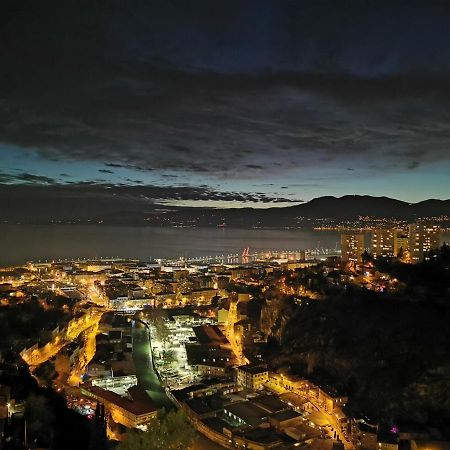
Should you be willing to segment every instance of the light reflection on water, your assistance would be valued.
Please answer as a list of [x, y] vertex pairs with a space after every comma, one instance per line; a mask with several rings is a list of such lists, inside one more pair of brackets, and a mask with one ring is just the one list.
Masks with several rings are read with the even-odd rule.
[[[0, 229], [0, 265], [18, 264], [31, 260], [36, 261], [41, 260], [106, 257], [136, 258], [146, 260], [153, 258], [169, 258], [226, 255], [234, 253], [241, 254], [244, 248], [250, 247], [251, 251], [280, 250], [299, 250], [321, 248], [334, 248], [339, 245], [340, 233], [336, 231], [316, 231], [308, 229], [296, 230], [212, 228], [170, 228], [91, 225], [44, 225], [38, 226], [1, 224]], [[446, 242], [450, 242], [450, 233], [446, 233], [442, 236]]]
[[84, 258], [99, 257], [112, 257], [137, 258], [145, 260], [152, 258], [169, 258], [224, 255], [235, 253], [241, 254], [244, 248], [250, 247], [251, 251], [276, 250], [297, 250], [321, 247], [334, 249], [339, 241], [339, 233], [332, 231], [292, 230], [197, 228], [170, 228], [85, 225], [44, 225], [40, 226], [22, 225], [4, 225], [0, 226], [0, 265], [17, 264], [32, 260]]

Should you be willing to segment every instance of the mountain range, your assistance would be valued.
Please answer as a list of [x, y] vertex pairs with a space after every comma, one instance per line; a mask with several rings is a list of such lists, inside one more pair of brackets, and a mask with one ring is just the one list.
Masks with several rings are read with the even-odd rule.
[[326, 196], [293, 206], [272, 208], [234, 208], [222, 209], [167, 206], [156, 201], [143, 194], [143, 191], [116, 188], [97, 190], [77, 190], [58, 189], [53, 187], [35, 188], [3, 185], [0, 190], [0, 222], [37, 224], [63, 222], [76, 223], [99, 222], [107, 224], [124, 225], [191, 226], [266, 227], [283, 227], [316, 226], [323, 220], [328, 223], [356, 220], [363, 215], [378, 218], [389, 218], [412, 221], [416, 219], [450, 215], [450, 200], [429, 199], [416, 203], [410, 203], [386, 197], [347, 195], [342, 197]]

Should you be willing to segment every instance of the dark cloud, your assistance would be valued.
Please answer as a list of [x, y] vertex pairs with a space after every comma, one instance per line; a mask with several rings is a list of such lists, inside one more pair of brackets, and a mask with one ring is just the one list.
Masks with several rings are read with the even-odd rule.
[[30, 173], [23, 172], [21, 173], [0, 173], [0, 183], [23, 183], [38, 184], [51, 185], [57, 182], [54, 179], [49, 177], [32, 174]]
[[[24, 197], [29, 196], [30, 199], [36, 197], [49, 200], [56, 196], [60, 199], [85, 196], [99, 200], [106, 197], [111, 198], [115, 197], [125, 199], [138, 199], [153, 204], [176, 200], [188, 201], [204, 200], [248, 202], [252, 203], [263, 202], [272, 202], [276, 203], [289, 202], [297, 203], [302, 201], [272, 196], [263, 193], [231, 192], [219, 191], [208, 186], [195, 187], [186, 185], [180, 186], [140, 185], [143, 181], [131, 179], [126, 179], [126, 183], [108, 184], [105, 180], [97, 179], [87, 182], [69, 182], [64, 184], [58, 183], [52, 179], [25, 173], [11, 175], [0, 172], [0, 193], [11, 192], [18, 193]], [[23, 182], [28, 184], [17, 184]]]
[[[140, 167], [134, 164], [110, 163], [105, 163], [105, 166], [115, 168], [122, 168], [139, 171], [149, 171], [153, 169], [149, 167]], [[75, 161], [76, 159], [87, 160], [83, 155], [83, 149], [76, 153]], [[108, 151], [102, 151], [99, 147], [98, 151], [101, 155], [103, 152], [103, 156], [108, 157]], [[92, 160], [98, 160], [98, 159], [102, 160], [102, 158], [98, 158], [99, 154], [94, 154]], [[47, 152], [47, 156], [51, 157], [51, 153]], [[114, 152], [111, 152], [109, 156], [114, 155]], [[69, 159], [71, 156], [71, 154], [68, 154]], [[43, 154], [46, 154], [45, 149]], [[70, 147], [70, 144], [67, 146]], [[122, 149], [125, 150], [125, 147]]]
[[408, 164], [407, 168], [410, 170], [413, 170], [419, 167], [420, 166], [420, 162], [416, 161], [412, 161], [412, 162]]
[[114, 172], [110, 170], [106, 169], [99, 169], [98, 171], [102, 173], [113, 174], [114, 174]]
[[38, 3], [25, 0], [3, 0], [1, 8], [2, 37], [10, 49], [6, 54], [26, 59], [23, 64], [33, 66], [37, 60], [49, 74], [58, 69], [55, 64], [70, 64], [69, 70], [81, 65], [84, 69], [112, 64], [119, 68], [125, 65], [136, 67], [160, 66], [193, 71], [203, 70], [217, 73], [246, 74], [274, 72], [326, 73], [363, 76], [398, 75], [414, 71], [439, 72], [449, 69], [448, 51], [449, 47], [448, 24], [450, 15], [448, 2], [431, 0], [348, 0], [343, 3], [331, 0], [217, 0], [213, 2], [206, 0], [141, 0], [94, 2], [87, 9], [77, 0], [46, 0]]
[[249, 169], [262, 170], [265, 168], [261, 165], [255, 164], [247, 164], [245, 167]]
[[[29, 148], [47, 158], [59, 161], [99, 161], [108, 167], [144, 171], [156, 169], [212, 175], [221, 178], [259, 177], [295, 170], [308, 172], [310, 168], [335, 167], [350, 162], [364, 166], [368, 157], [383, 165], [384, 170], [392, 170], [397, 166], [406, 168], [413, 163], [425, 164], [438, 160], [449, 161], [450, 113], [447, 107], [449, 95], [446, 86], [425, 87], [419, 96], [413, 96], [413, 90], [397, 91], [402, 82], [383, 83], [375, 81], [363, 83], [335, 81], [333, 87], [319, 86], [307, 82], [297, 83], [276, 78], [250, 81], [242, 79], [230, 81], [199, 76], [176, 76], [171, 80], [154, 79], [154, 75], [143, 81], [124, 80], [122, 85], [102, 79], [85, 83], [81, 80], [62, 93], [57, 88], [46, 90], [47, 98], [58, 97], [58, 102], [41, 103], [38, 92], [13, 94], [4, 87], [0, 108], [0, 132], [3, 142]], [[113, 94], [114, 102], [105, 106], [104, 99]]]
[[6, 0], [0, 7], [2, 62], [0, 85], [0, 142], [27, 148], [52, 161], [95, 161], [109, 167], [144, 172], [154, 170], [191, 173], [224, 179], [263, 178], [297, 172], [309, 174], [312, 169], [339, 168], [342, 174], [346, 167], [383, 172], [414, 169], [439, 160], [448, 165], [450, 137], [449, 85], [445, 80], [450, 68], [449, 6], [439, 1], [349, 1], [283, 0], [277, 1], [199, 0], [185, 1], [165, 0], [95, 3], [86, 9], [77, 2]]

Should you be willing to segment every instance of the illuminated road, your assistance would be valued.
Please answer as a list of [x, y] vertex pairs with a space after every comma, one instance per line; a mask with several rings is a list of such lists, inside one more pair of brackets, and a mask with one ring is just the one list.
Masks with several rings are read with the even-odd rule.
[[100, 319], [102, 318], [99, 315], [96, 323], [85, 331], [83, 336], [84, 340], [84, 345], [80, 350], [78, 355], [77, 362], [72, 370], [67, 382], [70, 386], [78, 386], [82, 381], [82, 377], [86, 370], [86, 368], [89, 363], [95, 355], [96, 349], [96, 337], [98, 333]]
[[55, 356], [68, 344], [74, 340], [84, 331], [92, 327], [97, 325], [104, 312], [97, 309], [91, 308], [87, 313], [80, 317], [70, 321], [66, 329], [63, 330], [55, 336], [53, 340], [41, 348], [34, 347], [22, 351], [20, 355], [30, 367], [35, 367], [47, 361]]

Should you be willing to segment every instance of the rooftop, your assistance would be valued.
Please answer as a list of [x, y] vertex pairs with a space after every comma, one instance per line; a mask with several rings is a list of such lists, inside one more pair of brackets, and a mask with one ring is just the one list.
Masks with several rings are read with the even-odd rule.
[[268, 414], [267, 412], [252, 402], [250, 401], [241, 401], [234, 403], [230, 404], [224, 407], [224, 411], [228, 412], [241, 419], [247, 424], [252, 426], [256, 426], [263, 422], [267, 418]]
[[144, 389], [138, 386], [133, 386], [128, 389], [128, 393], [131, 398], [123, 397], [115, 393], [96, 386], [93, 386], [85, 389], [87, 390], [97, 397], [128, 411], [137, 416], [147, 414], [158, 411], [155, 405]]
[[279, 421], [283, 421], [302, 417], [299, 413], [291, 409], [286, 409], [284, 410], [276, 413], [271, 416], [274, 419]]
[[216, 345], [229, 344], [227, 339], [217, 325], [200, 325], [202, 326], [193, 327], [193, 330], [200, 344]]
[[285, 410], [287, 405], [282, 401], [275, 395], [262, 395], [253, 399], [253, 402], [270, 413], [273, 413]]
[[238, 369], [245, 372], [252, 374], [257, 374], [267, 372], [268, 370], [266, 365], [258, 364], [259, 365], [250, 364], [246, 364], [248, 365], [239, 366]]
[[279, 397], [282, 401], [290, 404], [295, 407], [301, 407], [306, 403], [309, 401], [305, 398], [294, 393], [288, 392], [287, 393], [281, 394]]
[[191, 365], [206, 365], [218, 367], [225, 367], [232, 364], [234, 360], [234, 356], [231, 351], [232, 350], [213, 347], [207, 345], [186, 343], [185, 346], [188, 362]]
[[267, 428], [265, 429], [261, 428], [257, 428], [252, 430], [244, 432], [243, 435], [248, 440], [262, 444], [271, 444], [279, 441], [280, 440], [277, 436], [273, 428]]

